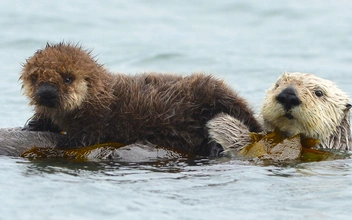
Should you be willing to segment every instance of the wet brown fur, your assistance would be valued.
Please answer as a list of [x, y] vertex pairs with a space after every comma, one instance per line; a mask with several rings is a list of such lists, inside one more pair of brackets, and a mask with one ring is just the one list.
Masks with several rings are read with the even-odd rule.
[[[201, 73], [188, 76], [182, 76], [171, 74], [145, 73], [136, 75], [112, 74], [94, 60], [90, 52], [77, 45], [61, 43], [53, 45], [48, 44], [43, 50], [37, 51], [24, 65], [20, 79], [23, 83], [24, 94], [28, 97], [35, 110], [34, 119], [48, 120], [61, 130], [66, 132], [66, 138], [60, 143], [58, 147], [78, 147], [107, 142], [120, 142], [130, 144], [139, 141], [148, 141], [156, 145], [170, 147], [174, 149], [193, 153], [201, 151], [202, 144], [208, 144], [208, 135], [204, 125], [215, 115], [222, 112], [229, 114], [240, 120], [252, 131], [261, 132], [261, 126], [254, 117], [252, 111], [248, 106], [246, 101], [240, 97], [222, 81]], [[59, 98], [58, 105], [52, 108], [38, 104], [37, 89], [43, 82], [55, 86], [59, 92]]]

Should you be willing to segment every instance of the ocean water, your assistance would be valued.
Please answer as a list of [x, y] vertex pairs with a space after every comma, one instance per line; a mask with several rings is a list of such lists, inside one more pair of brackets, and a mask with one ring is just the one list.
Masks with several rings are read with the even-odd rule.
[[[345, 0], [338, 1], [326, 0], [289, 1], [271, 0], [165, 1], [160, 0], [136, 1], [86, 1], [82, 0], [44, 1], [13, 0], [0, 2], [0, 78], [0, 127], [13, 127], [22, 126], [32, 113], [27, 101], [22, 95], [19, 79], [22, 63], [37, 50], [43, 48], [47, 42], [54, 43], [62, 41], [80, 43], [92, 51], [106, 67], [112, 71], [133, 74], [146, 71], [169, 72], [185, 74], [202, 71], [223, 79], [252, 105], [258, 114], [267, 89], [285, 71], [308, 72], [333, 81], [348, 94], [352, 94], [352, 2]], [[257, 164], [241, 161], [199, 160], [192, 161], [184, 159], [155, 163], [128, 164], [109, 161], [76, 162], [68, 161], [33, 161], [25, 159], [0, 156], [0, 219], [259, 219], [348, 219], [352, 214], [352, 159], [287, 164]]]

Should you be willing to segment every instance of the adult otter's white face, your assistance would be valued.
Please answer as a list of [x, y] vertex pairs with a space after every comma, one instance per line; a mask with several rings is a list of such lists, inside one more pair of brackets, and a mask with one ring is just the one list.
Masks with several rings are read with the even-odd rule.
[[[261, 113], [263, 117], [265, 126], [268, 130], [272, 130], [276, 128], [284, 132], [288, 136], [292, 136], [299, 133], [306, 137], [313, 138], [324, 141], [333, 135], [337, 134], [344, 122], [348, 128], [343, 128], [349, 130], [349, 110], [351, 106], [347, 95], [338, 88], [333, 82], [305, 73], [284, 73], [268, 91], [264, 103]], [[348, 120], [347, 123], [343, 120]]]
[[24, 65], [20, 79], [23, 83], [22, 87], [24, 91], [24, 94], [28, 96], [30, 100], [30, 104], [35, 106], [37, 110], [45, 112], [46, 111], [54, 111], [55, 109], [66, 112], [79, 108], [86, 98], [88, 94], [89, 80], [93, 72], [99, 67], [96, 63], [90, 56], [89, 52], [83, 50], [77, 45], [74, 46], [69, 44], [60, 43], [55, 45], [47, 45], [45, 49], [37, 51], [32, 57], [28, 59]]

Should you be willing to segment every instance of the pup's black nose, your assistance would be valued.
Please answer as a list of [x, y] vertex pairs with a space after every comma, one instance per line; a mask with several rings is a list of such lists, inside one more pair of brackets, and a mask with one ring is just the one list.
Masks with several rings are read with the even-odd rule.
[[59, 98], [59, 91], [56, 86], [50, 84], [44, 83], [42, 84], [40, 84], [36, 92], [36, 96], [39, 103], [41, 105], [53, 108], [54, 107], [58, 104]]
[[292, 88], [285, 88], [276, 98], [276, 100], [283, 105], [286, 111], [288, 111], [293, 108], [293, 107], [298, 106], [301, 104], [301, 100], [299, 98], [296, 94], [296, 91]]

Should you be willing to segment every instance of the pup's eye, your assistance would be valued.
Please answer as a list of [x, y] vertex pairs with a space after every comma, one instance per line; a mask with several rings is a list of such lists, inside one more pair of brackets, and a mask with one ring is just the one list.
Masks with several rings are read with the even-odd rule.
[[38, 76], [37, 74], [32, 74], [30, 77], [32, 84], [36, 84]]
[[72, 78], [68, 77], [67, 76], [64, 80], [65, 84], [70, 84], [72, 82]]
[[325, 94], [320, 90], [317, 90], [314, 92], [317, 97], [321, 97]]
[[275, 85], [275, 89], [279, 87], [279, 84], [277, 82]]

